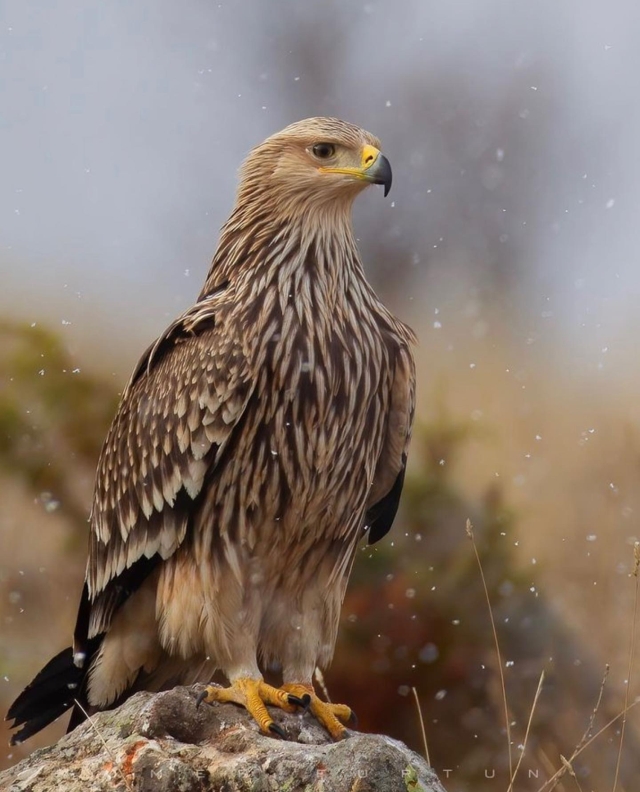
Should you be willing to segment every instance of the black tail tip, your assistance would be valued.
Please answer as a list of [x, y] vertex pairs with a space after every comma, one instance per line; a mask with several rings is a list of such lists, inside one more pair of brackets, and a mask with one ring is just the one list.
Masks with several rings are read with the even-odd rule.
[[54, 721], [73, 706], [85, 672], [74, 665], [72, 650], [70, 646], [51, 659], [22, 692], [9, 708], [6, 719], [14, 721], [9, 728], [15, 729], [21, 727], [10, 739], [10, 745], [15, 746], [21, 743]]

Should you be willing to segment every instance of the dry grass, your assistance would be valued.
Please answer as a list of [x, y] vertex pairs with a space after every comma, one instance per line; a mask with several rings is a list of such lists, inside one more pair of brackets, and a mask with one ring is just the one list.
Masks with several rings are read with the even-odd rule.
[[492, 634], [496, 653], [502, 696], [502, 701], [504, 710], [505, 728], [507, 739], [507, 746], [509, 765], [509, 775], [512, 784], [514, 776], [512, 750], [511, 725], [504, 674], [502, 656], [491, 602], [482, 564], [480, 558], [475, 540], [471, 521], [467, 518], [466, 525], [466, 532], [472, 543], [482, 582], [483, 589], [487, 604], [491, 625]]
[[414, 698], [419, 719], [420, 728], [424, 751], [424, 756], [428, 764], [431, 765], [431, 763], [428, 745], [425, 725], [421, 706], [416, 688], [412, 686], [412, 694]]
[[[640, 542], [635, 542], [633, 550], [634, 558], [633, 570], [630, 576], [634, 579], [633, 614], [630, 630], [629, 651], [623, 710], [593, 733], [593, 729], [601, 704], [609, 669], [607, 664], [600, 687], [596, 704], [591, 713], [587, 728], [568, 759], [560, 753], [560, 767], [554, 770], [552, 762], [545, 756], [547, 767], [551, 772], [550, 777], [538, 788], [537, 792], [550, 792], [559, 785], [564, 775], [568, 774], [572, 779], [579, 792], [584, 791], [574, 770], [575, 760], [617, 722], [621, 721], [620, 736], [612, 792], [618, 792], [619, 775], [623, 756], [625, 729], [628, 712], [640, 702], [640, 698], [630, 703], [630, 692], [632, 680], [637, 614], [640, 595]], [[505, 716], [510, 779], [507, 792], [512, 792], [524, 757], [537, 706], [544, 685], [544, 670], [541, 673], [530, 711], [519, 758], [514, 770], [512, 758], [512, 748], [508, 696], [505, 681], [500, 643], [495, 624], [493, 609], [486, 582], [483, 567], [477, 547], [471, 522], [468, 518], [466, 524], [466, 533], [472, 542], [479, 573], [481, 577], [490, 619], [498, 669]]]
[[635, 636], [637, 616], [639, 592], [640, 542], [635, 542], [634, 547], [634, 563], [633, 576], [635, 580], [635, 590], [633, 614], [629, 646], [629, 656], [623, 713], [621, 729], [617, 762], [612, 792], [616, 792], [619, 777], [627, 718], [627, 713], [629, 709], [629, 699], [632, 680], [633, 664], [635, 644]]
[[516, 766], [511, 775], [507, 792], [512, 792], [514, 784], [524, 758], [535, 713], [544, 682], [545, 674], [543, 669], [540, 675], [538, 684], [531, 707], [519, 757]]

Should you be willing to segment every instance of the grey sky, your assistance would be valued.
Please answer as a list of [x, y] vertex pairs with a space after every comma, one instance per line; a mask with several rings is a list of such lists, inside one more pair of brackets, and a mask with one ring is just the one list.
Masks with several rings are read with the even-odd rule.
[[195, 297], [232, 200], [237, 167], [250, 146], [293, 120], [312, 114], [334, 114], [362, 124], [382, 138], [395, 170], [394, 190], [386, 202], [376, 190], [362, 200], [356, 214], [364, 250], [380, 287], [403, 274], [396, 303], [406, 302], [410, 319], [444, 300], [459, 279], [475, 291], [497, 284], [535, 330], [543, 312], [553, 313], [562, 338], [586, 347], [620, 332], [634, 312], [638, 293], [639, 118], [637, 97], [639, 6], [631, 2], [509, 2], [503, 0], [328, 2], [205, 2], [61, 0], [0, 0], [0, 251], [3, 309], [31, 320], [69, 321], [71, 338], [111, 329], [118, 344], [126, 320], [141, 339], [126, 357]]

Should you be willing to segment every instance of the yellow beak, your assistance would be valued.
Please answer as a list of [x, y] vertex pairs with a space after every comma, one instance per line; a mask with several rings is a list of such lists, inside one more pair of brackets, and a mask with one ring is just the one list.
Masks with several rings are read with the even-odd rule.
[[362, 150], [361, 155], [361, 163], [360, 167], [321, 167], [319, 170], [324, 173], [336, 173], [349, 175], [357, 179], [363, 180], [371, 183], [385, 185], [384, 195], [386, 196], [391, 188], [392, 180], [392, 173], [390, 164], [387, 158], [375, 147], [371, 145], [365, 145]]

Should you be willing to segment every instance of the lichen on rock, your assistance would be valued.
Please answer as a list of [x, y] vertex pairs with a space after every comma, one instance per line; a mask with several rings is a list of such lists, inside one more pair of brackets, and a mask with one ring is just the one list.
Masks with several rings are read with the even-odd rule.
[[10, 792], [187, 792], [445, 792], [425, 760], [399, 742], [384, 736], [351, 732], [348, 738], [335, 744], [308, 713], [290, 714], [274, 710], [273, 715], [289, 739], [283, 740], [263, 735], [244, 710], [229, 704], [195, 707], [196, 688], [179, 687], [159, 694], [137, 693], [116, 710], [100, 713], [49, 748], [40, 749], [14, 767], [0, 773], [0, 789]]

